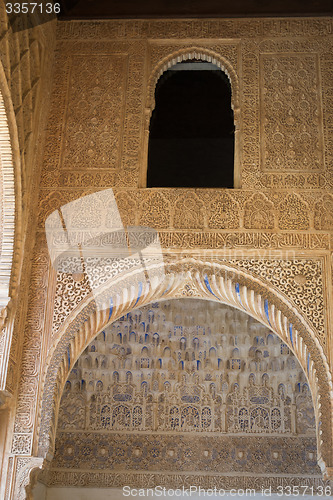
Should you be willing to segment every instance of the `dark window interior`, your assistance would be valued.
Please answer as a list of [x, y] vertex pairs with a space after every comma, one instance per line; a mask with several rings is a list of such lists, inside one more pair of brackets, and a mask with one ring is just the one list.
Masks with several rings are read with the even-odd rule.
[[174, 68], [163, 73], [156, 86], [155, 97], [156, 105], [151, 117], [148, 153], [147, 187], [177, 187], [232, 188], [234, 173], [234, 123], [231, 105], [231, 87], [226, 74], [211, 63], [190, 61], [177, 64]]

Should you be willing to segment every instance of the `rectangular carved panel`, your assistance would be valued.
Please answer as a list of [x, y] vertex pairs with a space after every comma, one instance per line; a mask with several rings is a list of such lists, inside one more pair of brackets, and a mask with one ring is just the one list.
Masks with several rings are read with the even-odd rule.
[[261, 140], [261, 156], [262, 168], [269, 171], [290, 170], [318, 170], [323, 168], [323, 139], [321, 93], [319, 74], [318, 58], [316, 54], [284, 54], [262, 54], [260, 60]]
[[119, 167], [121, 156], [121, 143], [127, 78], [127, 55], [74, 55], [71, 60], [71, 69], [68, 84], [68, 96], [67, 101], [61, 166], [63, 169], [112, 168]]
[[[318, 465], [307, 457], [309, 452], [315, 453], [316, 441], [314, 437], [279, 437], [265, 436], [247, 437], [222, 436], [218, 437], [206, 436], [201, 437], [182, 435], [178, 436], [161, 434], [150, 434], [141, 437], [137, 434], [115, 434], [72, 432], [58, 433], [58, 444], [51, 467], [51, 471], [55, 469], [59, 471], [74, 470], [94, 472], [108, 470], [109, 474], [139, 470], [152, 472], [161, 470], [165, 473], [175, 471], [190, 472], [195, 470], [197, 475], [207, 470], [209, 466], [209, 473], [244, 473], [274, 475], [280, 463], [272, 458], [270, 462], [266, 457], [270, 456], [271, 450], [275, 450], [279, 456], [284, 458], [281, 470], [288, 470], [289, 474], [300, 474], [315, 477], [320, 473]], [[178, 450], [172, 455], [168, 454], [168, 450]], [[299, 454], [290, 452], [297, 449]]]

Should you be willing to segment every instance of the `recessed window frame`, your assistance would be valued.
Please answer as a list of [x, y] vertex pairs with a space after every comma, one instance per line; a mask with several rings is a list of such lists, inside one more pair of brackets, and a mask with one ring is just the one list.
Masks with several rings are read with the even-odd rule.
[[[234, 116], [234, 189], [241, 188], [241, 173], [240, 169], [241, 155], [241, 139], [240, 135], [241, 125], [241, 118], [239, 102], [240, 100], [239, 96], [240, 92], [237, 74], [231, 64], [226, 59], [212, 51], [200, 47], [179, 51], [163, 59], [155, 68], [148, 81], [146, 101], [144, 111], [144, 127], [143, 142], [139, 180], [139, 188], [147, 188], [148, 155], [150, 122], [155, 105], [155, 91], [158, 80], [164, 73], [180, 62], [191, 60], [195, 60], [212, 63], [225, 73], [229, 80], [231, 88], [231, 106]], [[165, 188], [155, 188], [148, 189], [164, 189]], [[219, 189], [217, 188], [206, 188], [209, 189]], [[220, 188], [223, 189], [233, 189], [231, 188]], [[176, 188], [167, 188], [168, 189], [178, 189]]]

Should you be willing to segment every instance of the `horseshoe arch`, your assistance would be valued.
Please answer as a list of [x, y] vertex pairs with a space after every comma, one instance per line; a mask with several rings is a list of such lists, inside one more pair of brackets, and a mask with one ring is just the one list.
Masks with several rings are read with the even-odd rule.
[[279, 291], [262, 280], [225, 264], [220, 265], [189, 259], [185, 259], [168, 267], [165, 279], [154, 291], [147, 285], [141, 289], [124, 289], [123, 297], [113, 301], [102, 310], [97, 311], [92, 295], [87, 296], [68, 317], [59, 333], [58, 342], [48, 357], [42, 381], [44, 389], [42, 400], [39, 409], [39, 435], [34, 444], [35, 455], [46, 458], [52, 457], [55, 441], [57, 416], [62, 393], [65, 382], [78, 357], [103, 328], [128, 312], [134, 309], [156, 301], [190, 296], [196, 298], [211, 300], [229, 305], [250, 315], [269, 328], [283, 340], [295, 355], [308, 379], [312, 395], [316, 419], [318, 462], [323, 473], [327, 474], [332, 467], [332, 380], [325, 354], [317, 339], [313, 329], [295, 306]]

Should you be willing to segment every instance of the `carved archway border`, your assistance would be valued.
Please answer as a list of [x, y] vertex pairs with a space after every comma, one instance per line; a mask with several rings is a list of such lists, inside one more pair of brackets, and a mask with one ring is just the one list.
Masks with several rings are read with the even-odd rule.
[[139, 183], [139, 187], [146, 187], [147, 165], [150, 121], [152, 113], [155, 107], [155, 89], [158, 81], [162, 74], [177, 63], [191, 59], [201, 60], [213, 63], [221, 69], [227, 76], [231, 85], [231, 103], [234, 113], [235, 139], [234, 174], [234, 187], [240, 188], [240, 140], [239, 136], [241, 127], [240, 122], [240, 92], [239, 79], [235, 70], [230, 62], [225, 58], [217, 53], [202, 46], [192, 46], [190, 47], [185, 47], [170, 54], [163, 58], [153, 69], [148, 80], [145, 109], [144, 130], [144, 144], [142, 150], [141, 165], [142, 165]]
[[152, 289], [147, 285], [141, 289], [124, 289], [124, 296], [116, 298], [102, 310], [97, 310], [96, 305], [91, 295], [82, 301], [66, 320], [59, 334], [59, 340], [48, 356], [42, 382], [44, 390], [38, 413], [39, 433], [34, 444], [37, 456], [51, 457], [54, 449], [57, 417], [61, 396], [65, 382], [78, 357], [101, 330], [120, 317], [130, 311], [154, 301], [178, 298], [187, 296], [215, 301], [227, 304], [249, 314], [276, 333], [292, 350], [300, 363], [309, 381], [314, 404], [317, 427], [318, 460], [323, 472], [332, 467], [332, 380], [326, 357], [311, 327], [301, 313], [277, 290], [263, 282], [259, 277], [254, 277], [225, 264], [216, 264], [188, 258], [169, 265], [165, 279], [157, 288]]
[[227, 76], [230, 82], [232, 93], [231, 94], [233, 110], [239, 109], [240, 92], [237, 74], [230, 62], [225, 58], [217, 53], [204, 47], [194, 46], [189, 47], [185, 47], [164, 57], [154, 68], [149, 78], [148, 82], [146, 108], [152, 111], [155, 106], [155, 101], [154, 96], [156, 85], [162, 74], [176, 64], [190, 59], [201, 60], [212, 63], [220, 68]]
[[[3, 67], [0, 62], [0, 151], [2, 195], [1, 204], [1, 215], [2, 225], [1, 229], [2, 237], [1, 245], [0, 274], [0, 308], [6, 307], [10, 298], [10, 289], [13, 259], [14, 259], [14, 239], [19, 240], [19, 234], [15, 234], [15, 227], [20, 228], [21, 214], [21, 207], [20, 203], [15, 204], [15, 197], [19, 202], [21, 198], [20, 165], [20, 157], [18, 137], [15, 115], [11, 99], [10, 92]], [[17, 217], [17, 221], [15, 226], [15, 217]]]
[[16, 306], [15, 302], [18, 282], [20, 277], [20, 267], [22, 263], [22, 198], [21, 175], [21, 160], [17, 124], [10, 91], [3, 66], [0, 61], [0, 181], [2, 190], [0, 204], [1, 243], [0, 248], [0, 336], [4, 334], [5, 340], [1, 342], [2, 346], [0, 354], [0, 390], [6, 398], [11, 392], [11, 388], [7, 392], [7, 377]]

